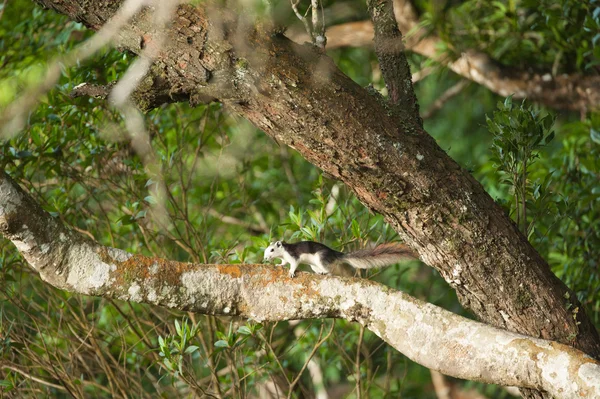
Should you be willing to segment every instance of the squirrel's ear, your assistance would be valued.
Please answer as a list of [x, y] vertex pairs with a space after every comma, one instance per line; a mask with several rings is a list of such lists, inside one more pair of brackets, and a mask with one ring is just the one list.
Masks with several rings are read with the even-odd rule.
[[277, 247], [280, 247], [282, 245], [281, 242], [282, 241], [277, 241], [276, 244]]

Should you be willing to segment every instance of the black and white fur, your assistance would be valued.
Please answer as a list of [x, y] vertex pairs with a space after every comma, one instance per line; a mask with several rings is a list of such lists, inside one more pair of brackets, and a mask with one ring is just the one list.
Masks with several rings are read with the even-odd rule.
[[288, 243], [281, 241], [276, 241], [267, 247], [264, 254], [264, 259], [267, 261], [278, 258], [282, 260], [281, 266], [290, 265], [289, 277], [294, 277], [297, 267], [301, 264], [306, 264], [310, 265], [313, 271], [319, 274], [326, 274], [330, 273], [334, 264], [338, 262], [345, 263], [355, 268], [362, 269], [367, 269], [385, 266], [397, 263], [403, 259], [414, 257], [411, 251], [403, 245], [396, 243], [382, 244], [373, 249], [361, 250], [348, 253], [343, 253], [332, 249], [323, 244], [312, 241], [303, 241], [296, 243]]

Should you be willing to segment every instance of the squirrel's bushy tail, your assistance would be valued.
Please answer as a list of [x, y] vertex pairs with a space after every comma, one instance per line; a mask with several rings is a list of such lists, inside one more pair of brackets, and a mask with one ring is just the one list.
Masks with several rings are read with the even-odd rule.
[[394, 264], [406, 259], [413, 259], [417, 258], [414, 252], [405, 245], [398, 243], [388, 243], [386, 244], [382, 244], [372, 249], [361, 250], [344, 254], [341, 261], [355, 268], [362, 269], [367, 269], [386, 266]]

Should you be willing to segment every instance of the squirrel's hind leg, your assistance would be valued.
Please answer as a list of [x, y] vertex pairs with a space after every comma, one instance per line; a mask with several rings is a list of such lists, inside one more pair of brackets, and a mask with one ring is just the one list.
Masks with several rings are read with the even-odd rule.
[[314, 272], [318, 274], [323, 274], [321, 275], [327, 274], [330, 272], [330, 268], [326, 266], [326, 265], [321, 256], [319, 256], [314, 263], [315, 264], [311, 264], [311, 267]]

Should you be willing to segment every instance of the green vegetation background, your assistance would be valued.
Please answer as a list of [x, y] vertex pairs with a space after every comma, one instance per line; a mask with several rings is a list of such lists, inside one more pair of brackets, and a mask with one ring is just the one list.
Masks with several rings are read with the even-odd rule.
[[[260, 263], [263, 249], [271, 239], [319, 240], [338, 250], [349, 250], [398, 239], [394, 231], [377, 215], [371, 214], [344, 186], [323, 176], [318, 169], [217, 104], [193, 108], [177, 103], [149, 112], [145, 121], [167, 193], [158, 199], [156, 169], [147, 167], [131, 148], [121, 115], [102, 100], [69, 97], [72, 88], [82, 82], [105, 84], [121, 77], [133, 56], [109, 49], [76, 67], [64, 70], [59, 85], [44, 97], [19, 136], [0, 142], [0, 165], [39, 200], [45, 209], [70, 226], [106, 245], [181, 261], [221, 263]], [[321, 334], [325, 333], [334, 321], [266, 324], [193, 315], [60, 292], [43, 283], [6, 240], [0, 240], [0, 365], [17, 365], [39, 378], [68, 388], [64, 389], [36, 383], [9, 368], [0, 369], [0, 393], [28, 396], [67, 397], [78, 392], [88, 397], [110, 397], [116, 392], [134, 397], [173, 397], [190, 391], [200, 395], [210, 382], [218, 381], [223, 397], [257, 395], [261, 386], [283, 374], [293, 381]], [[505, 100], [472, 82], [424, 123], [427, 130], [449, 154], [474, 175], [515, 220], [560, 278], [574, 290], [600, 327], [600, 224], [600, 116], [543, 109], [525, 102]], [[444, 39], [450, 56], [470, 48], [485, 52], [507, 67], [557, 73], [599, 74], [600, 4], [596, 1], [417, 1], [423, 25]], [[315, 360], [323, 370], [325, 386], [356, 398], [357, 363], [363, 396], [418, 398], [434, 398], [429, 372], [382, 343], [375, 335], [345, 321], [336, 321], [332, 334], [317, 350]], [[23, 0], [5, 1], [0, 22], [0, 110], [42, 79], [46, 65], [91, 35], [83, 26]], [[452, 290], [435, 271], [417, 262], [408, 262], [367, 276], [465, 316]], [[341, 69], [360, 84], [384, 88], [372, 48], [331, 50], [330, 55]], [[443, 67], [414, 54], [408, 54], [413, 71], [433, 66], [434, 72], [414, 85], [422, 110], [427, 110], [439, 95], [462, 79]], [[350, 17], [337, 22], [368, 19], [363, 2], [345, 1]], [[169, 220], [160, 226], [150, 217], [152, 205], [165, 202]], [[303, 374], [294, 395], [302, 398], [315, 389], [307, 371]], [[469, 384], [494, 398], [507, 395], [500, 388]]]

